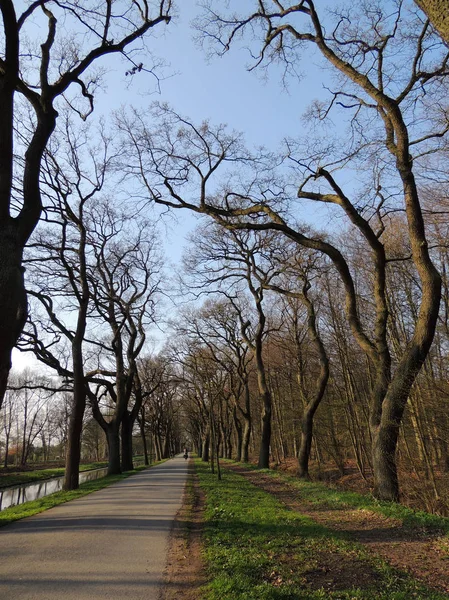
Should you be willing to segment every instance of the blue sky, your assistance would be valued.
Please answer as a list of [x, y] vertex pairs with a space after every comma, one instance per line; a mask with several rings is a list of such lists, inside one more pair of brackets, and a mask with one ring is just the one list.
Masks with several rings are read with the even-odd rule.
[[[208, 119], [215, 123], [226, 123], [232, 129], [242, 131], [248, 144], [276, 149], [284, 137], [300, 135], [301, 129], [301, 116], [311, 100], [322, 93], [323, 72], [309, 61], [307, 75], [300, 82], [290, 81], [288, 90], [282, 85], [282, 69], [271, 68], [268, 79], [264, 79], [259, 71], [249, 72], [246, 67], [251, 62], [248, 52], [237, 46], [223, 57], [208, 60], [204, 51], [195, 44], [190, 24], [200, 11], [195, 0], [178, 0], [177, 5], [177, 15], [168, 26], [160, 26], [152, 32], [146, 43], [156, 58], [164, 59], [166, 65], [162, 72], [167, 76], [160, 81], [160, 93], [155, 91], [155, 82], [149, 74], [139, 73], [131, 78], [123, 76], [129, 66], [115, 57], [106, 63], [105, 90], [96, 96], [96, 110], [91, 120], [103, 115], [107, 120], [113, 111], [128, 105], [143, 107], [153, 101], [168, 102], [178, 111], [196, 121]], [[165, 220], [167, 258], [174, 264], [179, 261], [185, 246], [185, 238], [195, 225], [196, 218], [184, 211]], [[22, 365], [24, 356], [14, 353], [13, 365]], [[252, 0], [241, 0], [242, 4], [253, 5]]]
[[[233, 128], [244, 131], [249, 143], [270, 146], [277, 144], [282, 137], [299, 131], [301, 113], [315, 92], [322, 89], [319, 81], [322, 74], [314, 77], [309, 74], [301, 84], [291, 82], [289, 94], [280, 82], [281, 70], [272, 69], [270, 79], [264, 82], [258, 72], [248, 72], [245, 67], [249, 62], [249, 54], [237, 46], [221, 58], [214, 58], [208, 61], [204, 51], [195, 44], [190, 23], [200, 13], [195, 0], [183, 0], [178, 3], [178, 15], [169, 25], [154, 31], [158, 39], [148, 38], [150, 47], [156, 56], [163, 58], [169, 65], [165, 70], [166, 74], [174, 73], [171, 77], [161, 82], [161, 95], [149, 97], [141, 95], [148, 82], [143, 74], [138, 75], [129, 91], [107, 96], [108, 105], [123, 103], [143, 104], [154, 99], [161, 99], [172, 104], [181, 112], [196, 120], [209, 119], [214, 122], [226, 122]], [[242, 0], [242, 4], [253, 5], [249, 0]]]
[[[155, 92], [155, 82], [149, 75], [142, 72], [127, 78], [123, 76], [126, 67], [122, 62], [115, 60], [108, 65], [107, 93], [97, 99], [97, 113], [107, 115], [123, 106], [131, 105], [144, 107], [154, 101], [168, 102], [179, 112], [196, 122], [209, 119], [213, 123], [225, 123], [232, 129], [242, 131], [248, 145], [277, 149], [286, 136], [294, 137], [300, 135], [302, 127], [302, 115], [312, 100], [323, 93], [323, 79], [329, 76], [315, 65], [310, 57], [306, 57], [307, 71], [299, 82], [290, 80], [287, 90], [282, 82], [282, 68], [270, 67], [269, 78], [263, 78], [261, 71], [249, 72], [247, 68], [251, 61], [248, 52], [237, 44], [223, 58], [215, 57], [208, 60], [206, 54], [194, 41], [194, 32], [190, 23], [201, 12], [196, 0], [180, 0], [177, 4], [177, 15], [168, 26], [161, 26], [152, 31], [146, 39], [151, 51], [167, 63], [163, 71], [167, 77], [160, 82], [160, 93]], [[166, 221], [169, 230], [167, 234], [168, 254], [175, 263], [180, 258], [185, 241], [185, 236], [195, 223], [195, 216], [182, 212], [178, 217], [179, 224], [175, 226], [172, 218]], [[253, 0], [241, 0], [242, 5], [254, 6]]]

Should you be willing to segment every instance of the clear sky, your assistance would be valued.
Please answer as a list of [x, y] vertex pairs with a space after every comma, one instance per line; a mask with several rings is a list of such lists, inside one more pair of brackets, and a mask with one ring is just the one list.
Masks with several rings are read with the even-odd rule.
[[[282, 82], [282, 67], [271, 67], [267, 78], [259, 71], [247, 71], [251, 61], [248, 51], [236, 44], [226, 55], [208, 60], [205, 52], [195, 42], [191, 24], [201, 11], [195, 0], [179, 0], [176, 4], [176, 16], [168, 25], [154, 29], [147, 40], [151, 50], [168, 64], [163, 70], [167, 77], [160, 82], [160, 93], [155, 92], [154, 80], [143, 72], [127, 78], [122, 76], [126, 67], [120, 61], [110, 62], [108, 77], [108, 92], [97, 100], [97, 112], [107, 115], [115, 110], [128, 105], [144, 107], [154, 101], [168, 102], [179, 112], [197, 122], [209, 119], [213, 123], [226, 123], [231, 129], [243, 132], [247, 144], [251, 146], [264, 146], [272, 150], [277, 149], [285, 137], [295, 137], [301, 134], [303, 113], [313, 99], [323, 95], [323, 83], [330, 75], [318, 67], [305, 52], [303, 74], [300, 81], [289, 80], [288, 90]], [[166, 224], [172, 229], [168, 233], [169, 256], [177, 262], [182, 254], [185, 234], [195, 221], [195, 217], [183, 211], [178, 217], [181, 226], [173, 227], [173, 220], [168, 220]], [[241, 5], [254, 6], [254, 0], [241, 0]]]

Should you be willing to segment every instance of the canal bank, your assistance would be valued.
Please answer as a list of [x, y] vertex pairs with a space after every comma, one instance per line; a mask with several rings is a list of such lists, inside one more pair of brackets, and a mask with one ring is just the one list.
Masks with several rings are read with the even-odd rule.
[[[52, 478], [43, 480], [36, 482], [7, 487], [0, 490], [0, 511], [4, 510], [12, 506], [20, 505], [26, 502], [34, 501], [59, 491], [63, 490], [64, 475]], [[79, 478], [80, 484], [88, 481], [92, 481], [106, 476], [107, 472], [107, 467], [103, 468], [80, 472]]]

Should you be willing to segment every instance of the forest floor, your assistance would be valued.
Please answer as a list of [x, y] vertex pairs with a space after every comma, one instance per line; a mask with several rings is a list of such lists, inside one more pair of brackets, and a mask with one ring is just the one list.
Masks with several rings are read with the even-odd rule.
[[[422, 513], [414, 513], [406, 508], [376, 503], [372, 498], [338, 491], [320, 484], [303, 483], [285, 473], [262, 471], [240, 464], [224, 463], [225, 475], [243, 477], [245, 481], [268, 495], [285, 508], [326, 531], [339, 543], [355, 544], [354, 548], [361, 548], [361, 553], [329, 547], [322, 541], [315, 546], [311, 556], [302, 548], [304, 566], [281, 557], [292, 572], [302, 571], [299, 586], [300, 592], [288, 592], [279, 573], [286, 565], [274, 567], [269, 574], [273, 595], [254, 595], [261, 598], [360, 598], [383, 597], [386, 576], [377, 566], [376, 561], [381, 561], [403, 576], [417, 582], [417, 587], [402, 591], [401, 575], [389, 575], [393, 598], [434, 598], [449, 597], [449, 520]], [[162, 599], [196, 600], [203, 598], [227, 597], [224, 585], [216, 597], [210, 584], [211, 573], [220, 568], [207, 566], [214, 551], [207, 548], [209, 534], [202, 535], [202, 529], [210, 527], [211, 516], [204, 512], [205, 494], [210, 495], [212, 488], [199, 485], [198, 477], [191, 473], [183, 507], [178, 515], [171, 542], [166, 578], [170, 585]], [[214, 509], [219, 519], [222, 511], [231, 510], [225, 518], [228, 522], [236, 518], [231, 508], [220, 509], [218, 499], [213, 499]], [[217, 557], [230, 542], [227, 538], [219, 543], [224, 547], [218, 549]], [[229, 598], [252, 597], [238, 594], [230, 591]], [[231, 572], [240, 571], [236, 561]], [[267, 553], [275, 560], [279, 559], [271, 551]], [[249, 546], [247, 559], [249, 565], [251, 550]], [[226, 560], [222, 569], [226, 571]], [[398, 578], [393, 585], [394, 576]]]

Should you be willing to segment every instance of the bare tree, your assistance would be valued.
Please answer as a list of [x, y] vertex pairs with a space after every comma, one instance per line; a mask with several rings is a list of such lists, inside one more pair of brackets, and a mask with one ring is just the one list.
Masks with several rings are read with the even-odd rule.
[[[215, 226], [206, 229], [202, 228], [201, 234], [196, 236], [190, 256], [191, 270], [195, 269], [195, 262], [200, 287], [213, 286], [228, 298], [232, 304], [240, 322], [241, 336], [251, 351], [254, 358], [259, 392], [263, 408], [261, 416], [262, 428], [259, 457], [259, 467], [269, 469], [269, 460], [271, 437], [272, 399], [267, 380], [263, 348], [268, 328], [264, 305], [264, 292], [277, 274], [278, 266], [264, 260], [272, 235], [268, 234], [262, 235], [252, 232], [228, 230]], [[239, 288], [243, 287], [249, 292], [254, 310], [254, 319], [245, 308], [246, 301], [239, 297]]]
[[[11, 362], [11, 352], [26, 322], [27, 306], [22, 259], [24, 246], [38, 223], [42, 210], [39, 176], [43, 154], [55, 127], [60, 103], [65, 101], [70, 108], [85, 118], [93, 110], [94, 94], [100, 80], [100, 73], [91, 68], [104, 56], [116, 54], [126, 56], [129, 49], [152, 28], [170, 21], [171, 0], [133, 2], [125, 0], [118, 2], [108, 0], [102, 3], [57, 2], [48, 0], [29, 2], [22, 14], [17, 16], [14, 0], [3, 0], [0, 5], [3, 29], [0, 50], [0, 171], [0, 280], [2, 291], [0, 298], [0, 404], [5, 393]], [[31, 131], [18, 133], [23, 153], [19, 160], [15, 152], [15, 115], [18, 101], [24, 105], [24, 112], [32, 112]], [[27, 53], [25, 49], [32, 28], [34, 36], [38, 31], [41, 43]], [[128, 55], [132, 71], [143, 67]]]
[[147, 357], [138, 361], [137, 370], [134, 377], [133, 388], [134, 403], [130, 411], [128, 408], [125, 413], [125, 417], [122, 421], [122, 468], [126, 466], [132, 469], [132, 435], [134, 424], [138, 419], [143, 446], [145, 464], [149, 464], [148, 450], [146, 439], [146, 430], [145, 415], [147, 406], [151, 406], [152, 398], [161, 386], [165, 385], [170, 380], [168, 364], [164, 357], [160, 356], [153, 357]]
[[[109, 329], [108, 339], [95, 342], [98, 349], [96, 375], [90, 379], [105, 388], [115, 406], [112, 414], [108, 420], [102, 414], [95, 393], [89, 393], [95, 417], [107, 435], [109, 451], [109, 473], [115, 473], [132, 468], [131, 441], [132, 427], [140, 407], [141, 395], [135, 396], [136, 410], [127, 413], [138, 371], [137, 360], [144, 347], [149, 326], [153, 323], [157, 296], [161, 281], [161, 265], [155, 229], [143, 219], [138, 224], [134, 224], [133, 217], [114, 210], [106, 203], [95, 206], [91, 216], [89, 242], [94, 257], [93, 268], [89, 275], [89, 280], [96, 319]], [[122, 425], [122, 465], [120, 466], [119, 432]]]
[[[293, 176], [283, 173], [284, 181], [275, 179], [260, 154], [254, 157], [248, 170], [249, 158], [238, 135], [225, 132], [222, 127], [196, 126], [173, 111], [166, 110], [157, 132], [139, 126], [129, 137], [137, 158], [130, 166], [133, 173], [140, 170], [151, 200], [176, 208], [184, 208], [207, 214], [228, 229], [270, 230], [279, 232], [303, 247], [323, 252], [332, 261], [345, 287], [347, 318], [353, 334], [375, 371], [370, 397], [370, 417], [376, 497], [396, 501], [400, 496], [395, 456], [400, 425], [411, 387], [429, 351], [434, 336], [440, 299], [441, 278], [430, 257], [419, 192], [420, 165], [441, 150], [449, 125], [441, 110], [446, 96], [449, 53], [426, 21], [412, 15], [409, 21], [404, 18], [403, 2], [392, 3], [389, 11], [361, 11], [356, 26], [352, 24], [349, 8], [335, 13], [335, 22], [324, 25], [312, 0], [304, 0], [298, 4], [260, 1], [246, 14], [221, 15], [209, 6], [202, 28], [209, 39], [216, 41], [224, 53], [245, 29], [259, 41], [259, 63], [280, 58], [289, 67], [295, 67], [302, 45], [310, 44], [338, 76], [338, 89], [331, 92], [329, 103], [318, 103], [311, 112], [321, 121], [335, 110], [349, 122], [348, 142], [315, 149], [294, 143], [287, 143], [286, 153], [291, 165], [296, 166]], [[412, 259], [422, 290], [413, 335], [393, 371], [387, 337], [388, 309], [386, 298], [386, 272], [389, 262], [398, 258], [387, 256], [382, 239], [392, 209], [405, 212]], [[306, 200], [338, 206], [353, 228], [359, 231], [371, 262], [372, 292], [375, 301], [374, 320], [368, 331], [361, 312], [361, 303], [350, 266], [339, 248], [321, 236], [310, 236], [294, 219], [298, 206]], [[362, 190], [343, 190], [338, 170], [351, 167], [359, 175], [368, 164], [376, 166], [370, 171], [371, 185]], [[240, 165], [233, 176], [226, 173], [221, 185], [217, 183], [217, 172], [232, 163]], [[195, 184], [198, 190], [196, 203], [188, 192]], [[431, 96], [436, 110], [432, 111], [426, 101]], [[400, 63], [397, 50], [400, 45], [402, 51]], [[385, 166], [377, 170], [380, 160]], [[296, 187], [296, 204], [292, 185]]]
[[[69, 432], [69, 447], [66, 456], [66, 489], [77, 487], [80, 456], [80, 443], [87, 393], [97, 419], [107, 435], [110, 443], [110, 472], [120, 471], [119, 431], [123, 419], [128, 418], [122, 430], [122, 466], [127, 470], [132, 467], [130, 440], [136, 411], [127, 412], [137, 370], [136, 361], [144, 346], [148, 327], [152, 322], [160, 278], [160, 267], [155, 230], [144, 218], [136, 225], [132, 217], [114, 209], [111, 201], [99, 200], [96, 195], [101, 188], [104, 169], [93, 157], [94, 170], [101, 179], [89, 178], [85, 172], [81, 174], [81, 158], [75, 151], [74, 162], [76, 167], [73, 181], [66, 176], [63, 186], [54, 184], [52, 191], [59, 194], [53, 207], [50, 229], [34, 240], [29, 256], [30, 268], [38, 270], [30, 293], [38, 302], [23, 338], [39, 360], [56, 371], [74, 390]], [[99, 385], [116, 404], [111, 421], [104, 418], [94, 388]], [[77, 197], [74, 201], [69, 200], [72, 193]], [[61, 170], [57, 170], [58, 178], [62, 178]]]
[[[75, 131], [66, 118], [64, 130], [59, 132], [57, 148], [61, 155], [57, 158], [55, 147], [46, 151], [42, 173], [42, 188], [45, 199], [45, 225], [38, 234], [33, 236], [27, 247], [24, 261], [30, 272], [28, 293], [44, 311], [46, 317], [39, 322], [38, 318], [39, 310], [32, 315], [33, 325], [34, 350], [39, 358], [70, 382], [73, 395], [68, 428], [64, 489], [76, 489], [79, 484], [79, 470], [83, 421], [86, 404], [86, 375], [84, 350], [91, 294], [88, 273], [92, 266], [89, 262], [91, 250], [88, 238], [92, 206], [102, 191], [114, 157], [110, 141], [103, 130], [99, 131], [98, 144], [88, 143], [92, 131], [88, 128]], [[68, 347], [69, 357], [56, 357], [53, 351], [46, 351], [44, 333], [47, 329], [49, 320], [55, 334], [48, 344], [53, 344], [59, 338], [64, 339]]]
[[265, 288], [273, 291], [291, 300], [298, 300], [306, 309], [306, 328], [309, 339], [318, 359], [319, 371], [314, 383], [309, 382], [309, 389], [306, 388], [304, 374], [301, 363], [302, 341], [299, 329], [297, 306], [286, 305], [286, 310], [293, 308], [293, 335], [298, 356], [298, 384], [303, 407], [301, 418], [301, 434], [298, 452], [299, 477], [309, 479], [309, 462], [313, 438], [314, 416], [324, 397], [329, 377], [329, 360], [326, 349], [319, 331], [317, 320], [316, 302], [310, 295], [313, 280], [319, 279], [326, 270], [326, 265], [318, 253], [303, 251], [295, 255], [293, 244], [287, 240], [280, 239], [277, 244], [267, 249], [267, 253], [276, 270], [276, 277], [270, 282], [261, 281]]
[[12, 440], [13, 427], [18, 417], [18, 411], [19, 389], [15, 390], [8, 390], [5, 398], [5, 402], [2, 408], [2, 431], [4, 438], [4, 455], [3, 464], [4, 468], [8, 468], [8, 460], [11, 442]]

